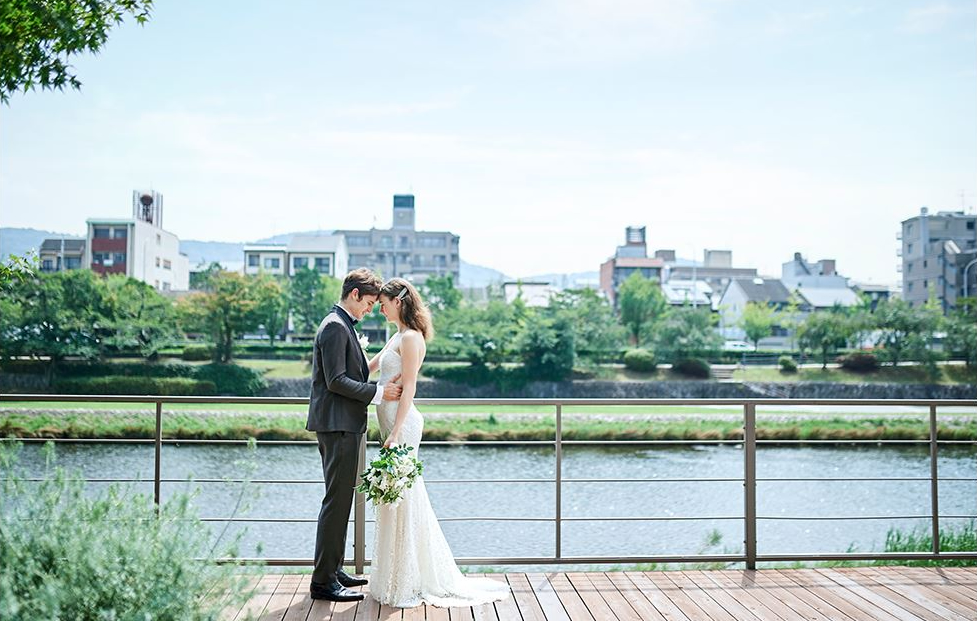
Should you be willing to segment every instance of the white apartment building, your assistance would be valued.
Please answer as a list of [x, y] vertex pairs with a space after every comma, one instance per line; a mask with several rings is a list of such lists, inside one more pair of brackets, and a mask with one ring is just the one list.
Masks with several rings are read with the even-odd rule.
[[348, 271], [348, 255], [345, 236], [338, 234], [324, 234], [320, 235], [294, 235], [288, 244], [252, 244], [244, 246], [244, 270], [246, 274], [257, 274], [262, 273], [291, 277], [301, 269], [312, 268], [321, 274], [339, 278], [343, 278]]
[[154, 191], [133, 191], [133, 214], [131, 218], [91, 218], [87, 219], [86, 247], [91, 269], [98, 274], [123, 274], [146, 283], [161, 291], [185, 291], [189, 289], [189, 261], [187, 256], [180, 253], [180, 242], [176, 235], [162, 228], [163, 195]]

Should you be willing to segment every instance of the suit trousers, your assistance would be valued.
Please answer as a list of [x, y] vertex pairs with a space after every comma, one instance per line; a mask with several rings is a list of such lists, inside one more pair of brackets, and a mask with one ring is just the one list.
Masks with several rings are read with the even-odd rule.
[[332, 432], [317, 432], [318, 447], [322, 462], [325, 491], [318, 518], [312, 582], [328, 585], [335, 583], [337, 572], [343, 566], [347, 535], [348, 523], [353, 502], [357, 473], [359, 448], [362, 437], [361, 433], [336, 431]]

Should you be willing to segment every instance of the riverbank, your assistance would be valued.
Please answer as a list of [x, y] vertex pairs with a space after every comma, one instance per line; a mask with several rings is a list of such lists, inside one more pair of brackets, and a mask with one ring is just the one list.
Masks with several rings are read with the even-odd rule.
[[[624, 406], [612, 408], [568, 408], [563, 417], [562, 433], [564, 440], [735, 441], [743, 438], [741, 411], [736, 408], [647, 408]], [[30, 438], [154, 438], [156, 416], [143, 404], [102, 404], [98, 407], [80, 408], [73, 404], [9, 403], [0, 409], [0, 435]], [[761, 410], [757, 423], [758, 440], [798, 441], [893, 440], [928, 440], [929, 422], [924, 412], [801, 412], [795, 409]], [[301, 406], [235, 406], [231, 409], [200, 410], [200, 405], [184, 404], [180, 407], [168, 406], [163, 419], [163, 437], [174, 439], [226, 440], [255, 438], [261, 440], [311, 440], [314, 436], [305, 430], [305, 415]], [[473, 441], [552, 441], [555, 437], [555, 417], [551, 408], [531, 406], [451, 406], [452, 412], [426, 412], [424, 439], [428, 441], [460, 440]], [[977, 416], [974, 412], [958, 411], [939, 414], [938, 437], [945, 440], [977, 440]], [[369, 438], [378, 439], [374, 418], [370, 416]]]

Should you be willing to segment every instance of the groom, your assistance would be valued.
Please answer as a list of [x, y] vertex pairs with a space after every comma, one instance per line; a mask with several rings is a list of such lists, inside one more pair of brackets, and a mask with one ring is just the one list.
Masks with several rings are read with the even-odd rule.
[[369, 382], [369, 367], [353, 326], [372, 310], [378, 298], [382, 282], [372, 271], [364, 268], [351, 271], [344, 280], [341, 300], [324, 319], [317, 330], [313, 351], [313, 374], [307, 430], [316, 432], [323, 469], [325, 492], [318, 518], [314, 565], [310, 590], [312, 598], [336, 601], [350, 601], [363, 599], [364, 595], [349, 588], [366, 584], [368, 580], [351, 577], [342, 571], [348, 523], [354, 496], [360, 442], [367, 428], [367, 406], [385, 400], [398, 400], [402, 389], [396, 378], [385, 386]]

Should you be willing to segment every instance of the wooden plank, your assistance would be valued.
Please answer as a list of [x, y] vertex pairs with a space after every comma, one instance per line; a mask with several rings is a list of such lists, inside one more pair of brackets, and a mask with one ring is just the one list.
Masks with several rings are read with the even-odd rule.
[[739, 620], [747, 620], [756, 619], [760, 621], [772, 621], [780, 619], [771, 613], [757, 615], [749, 607], [705, 577], [701, 571], [682, 571], [680, 572], [671, 572], [669, 576], [681, 575], [683, 580], [687, 580], [697, 588], [707, 595], [731, 615]]
[[977, 568], [973, 567], [941, 567], [941, 571], [953, 578], [959, 584], [963, 584], [971, 588], [977, 589]]
[[[248, 599], [243, 603], [230, 603], [226, 604], [217, 617], [223, 620], [233, 621], [237, 617], [241, 610], [250, 600], [250, 596], [257, 587], [260, 581], [260, 576], [249, 576], [246, 580], [245, 584], [241, 591], [248, 595]], [[228, 593], [228, 598], [232, 597], [233, 593]]]
[[527, 577], [522, 573], [511, 573], [505, 575], [512, 590], [512, 593], [522, 617], [526, 621], [546, 621], [546, 618]]
[[525, 574], [529, 584], [535, 595], [545, 617], [548, 621], [570, 621], [570, 618], [552, 584], [550, 583], [546, 574], [538, 573]]
[[[498, 621], [498, 617], [493, 603], [490, 602], [473, 607], [473, 616], [475, 621]], [[466, 574], [472, 577], [484, 578], [485, 576], [479, 573]], [[430, 620], [431, 616], [428, 616], [428, 620]]]
[[669, 597], [641, 572], [625, 572], [625, 577], [634, 584], [639, 593], [646, 597], [651, 605], [668, 621], [690, 621], [690, 618], [678, 607], [672, 601]]
[[[517, 621], [522, 618], [517, 604], [513, 596], [510, 596], [495, 603], [495, 608], [499, 619], [505, 621], [512, 619]], [[509, 584], [504, 574], [486, 574], [488, 578]]]
[[973, 590], [964, 585], [959, 585], [938, 572], [936, 568], [898, 566], [893, 568], [896, 571], [920, 584], [939, 587], [949, 596], [966, 605], [970, 605], [977, 594], [977, 590]]
[[407, 608], [403, 610], [403, 617], [404, 621], [424, 621], [426, 616], [426, 606], [423, 604], [412, 608]]
[[709, 620], [710, 618], [707, 612], [698, 606], [683, 590], [678, 588], [669, 580], [662, 575], [664, 572], [659, 571], [657, 572], [644, 572], [644, 575], [677, 607], [692, 621]]
[[854, 576], [861, 584], [893, 602], [906, 610], [923, 618], [957, 621], [963, 621], [968, 618], [948, 609], [915, 590], [912, 586], [906, 588], [896, 583], [886, 584], [891, 578], [884, 569], [871, 567], [838, 569], [839, 573], [848, 576]]
[[425, 605], [425, 616], [428, 621], [450, 621], [449, 609], [443, 608], [430, 605]]
[[850, 615], [843, 610], [848, 606], [837, 607], [832, 602], [835, 598], [825, 597], [811, 589], [806, 588], [787, 578], [777, 571], [769, 570], [762, 572], [764, 581], [762, 585], [769, 584], [786, 590], [791, 593], [829, 619], [833, 619], [858, 621], [859, 619], [864, 618], [864, 614]]
[[589, 611], [593, 618], [597, 621], [603, 621], [616, 618], [607, 603], [584, 573], [572, 572], [565, 575]]
[[778, 619], [789, 621], [796, 618], [796, 614], [779, 600], [766, 598], [762, 593], [763, 589], [757, 586], [752, 577], [744, 578], [739, 582], [728, 576], [718, 571], [703, 571], [703, 576], [711, 581], [749, 609], [757, 618]]
[[[891, 597], [887, 597], [884, 593], [875, 593], [844, 573], [840, 569], [821, 568], [814, 570], [838, 583], [847, 589], [866, 599], [893, 615], [904, 621], [911, 621], [917, 617], [896, 603]], [[893, 591], [905, 594], [916, 603], [928, 608], [925, 602], [929, 602], [929, 598], [920, 594], [913, 588], [902, 589], [898, 584]]]
[[[664, 571], [659, 574], [662, 578], [670, 581], [676, 588], [680, 590], [700, 608], [705, 612], [709, 619], [716, 621], [737, 621], [734, 616], [717, 603], [714, 599], [694, 582], [679, 571]], [[743, 621], [754, 618], [747, 612], [748, 616]]]
[[593, 621], [593, 617], [565, 574], [561, 573], [548, 573], [547, 577], [555, 593], [558, 597], [569, 617], [575, 621]]
[[381, 604], [379, 608], [379, 615], [378, 617], [379, 621], [387, 621], [400, 620], [403, 616], [403, 609]]
[[360, 591], [365, 594], [365, 599], [358, 604], [356, 610], [354, 618], [355, 621], [375, 621], [378, 619], [380, 606], [376, 599], [369, 593], [369, 585], [361, 587]]
[[898, 617], [892, 615], [868, 600], [849, 590], [819, 573], [812, 570], [780, 570], [780, 574], [785, 578], [810, 591], [842, 612], [849, 617], [856, 620], [866, 618], [881, 621], [897, 621]]
[[329, 621], [331, 618], [337, 603], [330, 600], [317, 599], [314, 600], [307, 617], [307, 621]]
[[628, 601], [611, 582], [604, 573], [599, 573], [595, 572], [586, 574], [596, 590], [603, 598], [617, 618], [622, 621], [640, 621], [640, 617]]
[[305, 621], [314, 602], [311, 597], [309, 590], [310, 589], [311, 575], [306, 575], [302, 579], [294, 594], [285, 614], [282, 621]]
[[[973, 610], [977, 610], [977, 602], [956, 590], [953, 586], [945, 587], [939, 584], [923, 575], [916, 577], [909, 576], [902, 572], [896, 567], [877, 568], [874, 575], [877, 580], [882, 577], [892, 582], [890, 589], [897, 590], [896, 585], [908, 586], [930, 600], [945, 608], [964, 616], [970, 618]], [[856, 572], [847, 572], [850, 574], [860, 575]]]
[[605, 575], [607, 578], [628, 602], [641, 619], [656, 621], [667, 621], [666, 617], [660, 612], [655, 607], [652, 603], [634, 584], [623, 572], [607, 572]]
[[[357, 608], [369, 597], [366, 593], [366, 597], [362, 600], [349, 602], [337, 602], [333, 608], [333, 615], [330, 621], [351, 621], [355, 620]], [[354, 587], [351, 589], [362, 594], [364, 591], [364, 586]]]
[[258, 621], [282, 621], [294, 596], [302, 581], [302, 576], [298, 575], [291, 574], [283, 576], [270, 600], [267, 603], [264, 612]]
[[722, 572], [734, 576], [739, 575], [761, 589], [754, 594], [766, 604], [777, 599], [790, 609], [795, 615], [811, 621], [827, 621], [832, 617], [822, 612], [789, 590], [779, 587], [764, 575], [764, 571], [736, 570], [726, 570]]
[[473, 612], [471, 607], [450, 607], [448, 610], [451, 621], [473, 621]]

